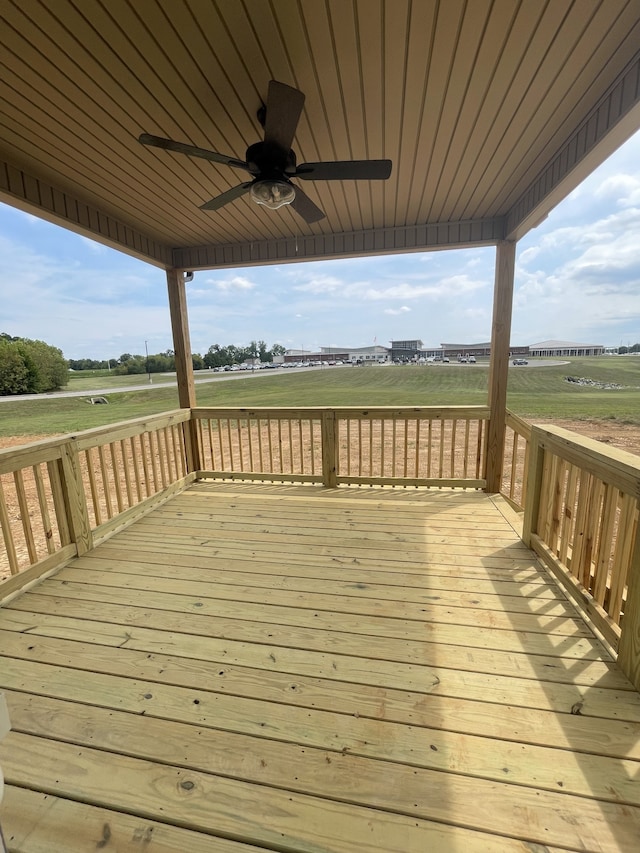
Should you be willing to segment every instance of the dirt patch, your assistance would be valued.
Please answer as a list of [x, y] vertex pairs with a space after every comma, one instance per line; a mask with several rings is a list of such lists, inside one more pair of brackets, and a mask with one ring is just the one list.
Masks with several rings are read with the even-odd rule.
[[626, 424], [613, 421], [556, 420], [550, 421], [537, 420], [535, 422], [541, 424], [546, 423], [555, 425], [575, 432], [579, 434], [602, 442], [622, 450], [640, 455], [640, 424]]

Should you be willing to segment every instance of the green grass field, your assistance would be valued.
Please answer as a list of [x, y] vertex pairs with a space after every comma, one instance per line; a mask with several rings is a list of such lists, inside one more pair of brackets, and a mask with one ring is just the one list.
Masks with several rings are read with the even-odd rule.
[[[431, 365], [423, 367], [405, 366], [323, 369], [301, 372], [290, 370], [253, 378], [245, 378], [197, 385], [197, 404], [205, 406], [335, 406], [484, 404], [487, 398], [488, 365]], [[574, 359], [568, 364], [550, 367], [545, 366], [509, 367], [508, 407], [525, 418], [566, 418], [592, 420], [614, 420], [619, 422], [640, 424], [640, 356]], [[89, 386], [115, 389], [108, 396], [109, 406], [91, 406], [82, 397], [68, 398], [47, 397], [32, 401], [9, 401], [0, 403], [0, 436], [10, 436], [74, 432], [108, 423], [161, 412], [178, 407], [176, 387], [158, 387], [161, 378], [154, 376], [154, 388], [148, 391], [117, 392], [125, 384], [145, 383], [146, 377], [110, 377], [100, 370], [97, 376], [73, 375], [67, 390], [90, 390]], [[625, 386], [624, 390], [604, 390], [568, 384], [565, 380], [567, 374]]]

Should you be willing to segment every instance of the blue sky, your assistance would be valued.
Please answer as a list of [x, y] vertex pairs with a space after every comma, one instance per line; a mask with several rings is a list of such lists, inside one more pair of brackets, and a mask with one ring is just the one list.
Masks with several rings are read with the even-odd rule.
[[[490, 337], [495, 250], [486, 248], [196, 273], [188, 288], [192, 351], [204, 353], [212, 343], [244, 345], [253, 339], [311, 350], [323, 345], [355, 347], [397, 339], [421, 338], [428, 347], [443, 342], [482, 342]], [[616, 346], [640, 341], [640, 133], [632, 138], [518, 244], [512, 334], [513, 345], [557, 339]], [[151, 353], [172, 347], [164, 272], [0, 203], [0, 252], [4, 270], [0, 285], [0, 332], [43, 340], [61, 348], [67, 358], [115, 358], [124, 352], [143, 353], [146, 339]]]

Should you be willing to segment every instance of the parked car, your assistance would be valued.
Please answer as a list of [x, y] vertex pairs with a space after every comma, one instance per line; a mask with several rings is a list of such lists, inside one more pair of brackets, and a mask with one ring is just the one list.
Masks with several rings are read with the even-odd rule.
[[528, 365], [528, 361], [525, 359], [519, 358], [521, 359], [513, 359], [512, 364], [515, 366], [521, 366]]

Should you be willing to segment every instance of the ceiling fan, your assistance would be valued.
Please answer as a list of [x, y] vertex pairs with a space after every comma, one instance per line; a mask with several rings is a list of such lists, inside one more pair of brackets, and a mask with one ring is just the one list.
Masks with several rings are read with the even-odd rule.
[[217, 210], [248, 192], [254, 201], [272, 210], [288, 204], [309, 224], [318, 221], [326, 215], [306, 194], [299, 186], [292, 183], [292, 178], [303, 181], [385, 180], [390, 177], [392, 165], [390, 160], [361, 160], [306, 163], [297, 165], [295, 153], [290, 149], [305, 100], [304, 94], [295, 88], [273, 80], [269, 84], [267, 102], [258, 112], [258, 118], [264, 129], [264, 140], [251, 145], [246, 152], [245, 161], [187, 144], [143, 133], [139, 138], [140, 143], [227, 165], [249, 172], [252, 178], [204, 203], [200, 209]]

